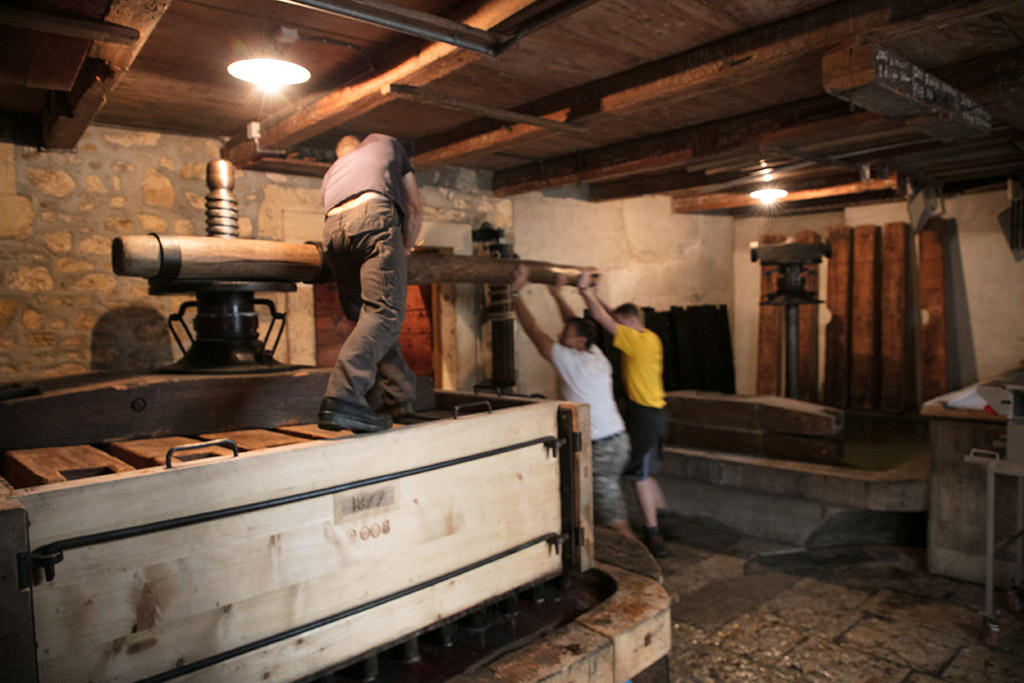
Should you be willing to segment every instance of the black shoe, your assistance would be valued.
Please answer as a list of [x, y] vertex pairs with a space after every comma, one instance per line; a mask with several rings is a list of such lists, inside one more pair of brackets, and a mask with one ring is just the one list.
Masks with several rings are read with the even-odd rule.
[[682, 532], [685, 522], [683, 516], [669, 510], [658, 509], [657, 514], [658, 526], [664, 538], [670, 540], [682, 540], [683, 536]]
[[393, 404], [386, 404], [383, 411], [390, 416], [393, 420], [397, 420], [415, 417], [415, 413], [414, 406], [412, 401], [404, 401], [404, 402]]
[[666, 558], [669, 554], [664, 539], [660, 533], [650, 532], [645, 532], [644, 543], [655, 558]]
[[355, 433], [366, 433], [382, 431], [390, 428], [393, 423], [391, 416], [383, 413], [375, 413], [368, 409], [344, 403], [335, 399], [327, 397], [323, 399], [318, 416], [318, 426], [322, 429], [333, 431], [350, 430]]

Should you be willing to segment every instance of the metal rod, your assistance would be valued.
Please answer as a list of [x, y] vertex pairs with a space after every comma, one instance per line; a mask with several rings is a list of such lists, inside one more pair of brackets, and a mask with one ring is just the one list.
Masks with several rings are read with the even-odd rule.
[[799, 320], [798, 316], [799, 306], [795, 304], [785, 304], [785, 312], [786, 356], [785, 360], [786, 370], [786, 397], [798, 399], [798, 360], [799, 332]]
[[286, 4], [301, 6], [387, 28], [417, 37], [449, 44], [493, 56], [497, 55], [501, 46], [509, 37], [475, 28], [446, 18], [374, 0], [337, 0], [333, 2], [325, 0], [277, 0]]
[[994, 539], [995, 473], [993, 464], [989, 464], [986, 468], [986, 525], [985, 548], [986, 552], [985, 565], [985, 617], [993, 621], [996, 617], [994, 609], [993, 593], [994, 571]]
[[1018, 539], [1016, 550], [1016, 579], [1018, 588], [1024, 586], [1024, 536], [1020, 536], [1024, 533], [1024, 478], [1017, 478], [1017, 517]]

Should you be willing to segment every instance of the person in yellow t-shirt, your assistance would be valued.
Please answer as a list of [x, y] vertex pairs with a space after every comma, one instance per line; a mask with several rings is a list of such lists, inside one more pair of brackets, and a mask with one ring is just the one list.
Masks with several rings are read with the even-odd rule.
[[634, 481], [638, 501], [644, 517], [645, 531], [644, 541], [655, 557], [664, 557], [668, 554], [658, 522], [658, 510], [667, 508], [663, 492], [653, 476], [661, 459], [661, 447], [667, 435], [666, 403], [662, 377], [663, 371], [663, 346], [657, 334], [645, 327], [641, 311], [632, 303], [623, 304], [611, 312], [598, 297], [596, 291], [596, 278], [586, 270], [579, 279], [577, 285], [593, 319], [613, 336], [613, 345], [622, 352], [622, 377], [627, 396], [624, 416], [631, 443], [632, 456], [623, 476]]

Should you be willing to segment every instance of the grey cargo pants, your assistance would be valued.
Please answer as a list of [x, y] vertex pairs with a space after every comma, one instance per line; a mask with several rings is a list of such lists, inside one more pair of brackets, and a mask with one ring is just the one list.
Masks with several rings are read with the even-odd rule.
[[398, 338], [405, 313], [406, 281], [406, 261], [403, 242], [402, 216], [390, 200], [380, 196], [326, 218], [324, 230], [324, 242], [344, 314], [356, 324], [343, 344], [329, 378], [325, 395], [348, 405], [356, 412], [412, 401], [415, 395], [415, 378], [402, 356]]

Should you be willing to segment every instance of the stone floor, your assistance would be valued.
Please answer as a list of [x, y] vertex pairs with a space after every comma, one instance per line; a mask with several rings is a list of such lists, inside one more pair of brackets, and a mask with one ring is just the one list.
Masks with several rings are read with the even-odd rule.
[[671, 681], [885, 681], [919, 683], [930, 681], [1024, 681], [1024, 615], [1007, 610], [1004, 599], [998, 647], [991, 648], [980, 642], [983, 587], [926, 573], [923, 549], [870, 546], [807, 551], [785, 548], [689, 522], [675, 528], [677, 539], [668, 543], [671, 557], [661, 560], [665, 586], [672, 598], [673, 643], [670, 658]]

